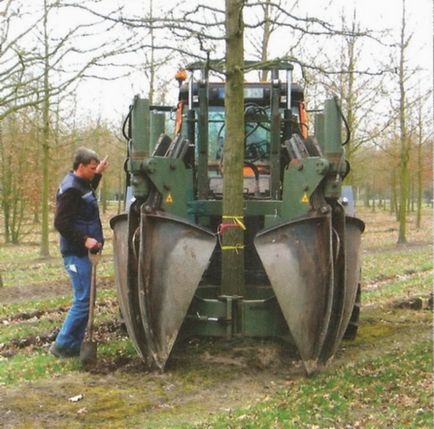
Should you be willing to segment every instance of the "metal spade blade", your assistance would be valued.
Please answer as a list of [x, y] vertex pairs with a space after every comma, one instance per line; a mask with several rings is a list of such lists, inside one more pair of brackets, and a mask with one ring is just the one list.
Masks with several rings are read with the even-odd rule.
[[155, 214], [147, 214], [142, 210], [140, 228], [139, 270], [138, 282], [141, 318], [146, 337], [149, 353], [158, 368], [163, 369], [169, 356], [187, 312], [195, 291], [208, 264], [216, 243], [216, 239], [212, 233], [186, 221], [163, 213]]
[[293, 338], [305, 365], [307, 372], [315, 372], [319, 364], [319, 357], [327, 332], [331, 314], [334, 289], [334, 285], [331, 216], [326, 215], [306, 218], [285, 223], [261, 232], [255, 237], [255, 246], [269, 278], [279, 304]]

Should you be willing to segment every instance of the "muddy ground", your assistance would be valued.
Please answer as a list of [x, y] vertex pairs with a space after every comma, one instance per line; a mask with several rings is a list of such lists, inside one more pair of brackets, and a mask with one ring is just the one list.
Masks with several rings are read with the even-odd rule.
[[[147, 371], [137, 357], [122, 357], [100, 358], [97, 365], [89, 371], [77, 371], [47, 379], [26, 383], [16, 387], [0, 386], [0, 427], [9, 428], [151, 428], [172, 427], [177, 424], [199, 422], [214, 413], [229, 412], [235, 407], [249, 405], [262, 400], [277, 390], [285, 388], [305, 377], [303, 367], [295, 350], [289, 346], [272, 341], [238, 340], [215, 340], [192, 339], [186, 343], [176, 345], [165, 373]], [[391, 302], [381, 306], [362, 307], [362, 320], [358, 338], [352, 342], [345, 341], [327, 370], [331, 371], [392, 351], [400, 352], [425, 339], [430, 339], [432, 330], [429, 297], [424, 296], [421, 305], [413, 308]], [[0, 289], [0, 302], [9, 303], [69, 294], [69, 284], [65, 282], [32, 288], [12, 287]], [[56, 334], [53, 330], [45, 335], [4, 344], [0, 349], [0, 358], [6, 358], [25, 348], [30, 354], [37, 346], [46, 349]], [[125, 337], [121, 324], [115, 320], [98, 326], [97, 337], [100, 343]], [[52, 311], [53, 315], [39, 312], [17, 314], [0, 323], [18, 323], [22, 318], [57, 317], [68, 309], [60, 307]], [[114, 287], [110, 279], [104, 279], [103, 288]], [[103, 305], [117, 305], [113, 301]]]

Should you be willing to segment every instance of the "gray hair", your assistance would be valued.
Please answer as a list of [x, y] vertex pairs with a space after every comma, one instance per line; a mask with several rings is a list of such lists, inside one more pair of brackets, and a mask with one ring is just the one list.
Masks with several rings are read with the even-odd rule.
[[73, 159], [73, 170], [76, 171], [80, 164], [87, 165], [91, 163], [93, 161], [97, 161], [95, 162], [99, 163], [99, 158], [96, 152], [88, 148], [84, 147], [80, 147], [76, 152]]

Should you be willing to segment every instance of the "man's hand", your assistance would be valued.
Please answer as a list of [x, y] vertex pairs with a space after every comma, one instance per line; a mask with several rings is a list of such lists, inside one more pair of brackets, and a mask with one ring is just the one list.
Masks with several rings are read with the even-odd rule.
[[98, 174], [100, 174], [105, 171], [108, 166], [108, 154], [104, 159], [100, 161], [100, 162], [97, 166], [95, 172]]
[[96, 240], [94, 238], [88, 237], [85, 241], [85, 247], [90, 250], [97, 251], [102, 248], [102, 244], [100, 243]]

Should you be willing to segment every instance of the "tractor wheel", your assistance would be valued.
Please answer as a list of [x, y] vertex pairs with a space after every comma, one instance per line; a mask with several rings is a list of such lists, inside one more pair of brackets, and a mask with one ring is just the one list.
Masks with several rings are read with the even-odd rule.
[[360, 311], [361, 303], [361, 287], [359, 282], [357, 290], [356, 298], [349, 323], [343, 337], [346, 340], [353, 340], [356, 338], [359, 326]]

